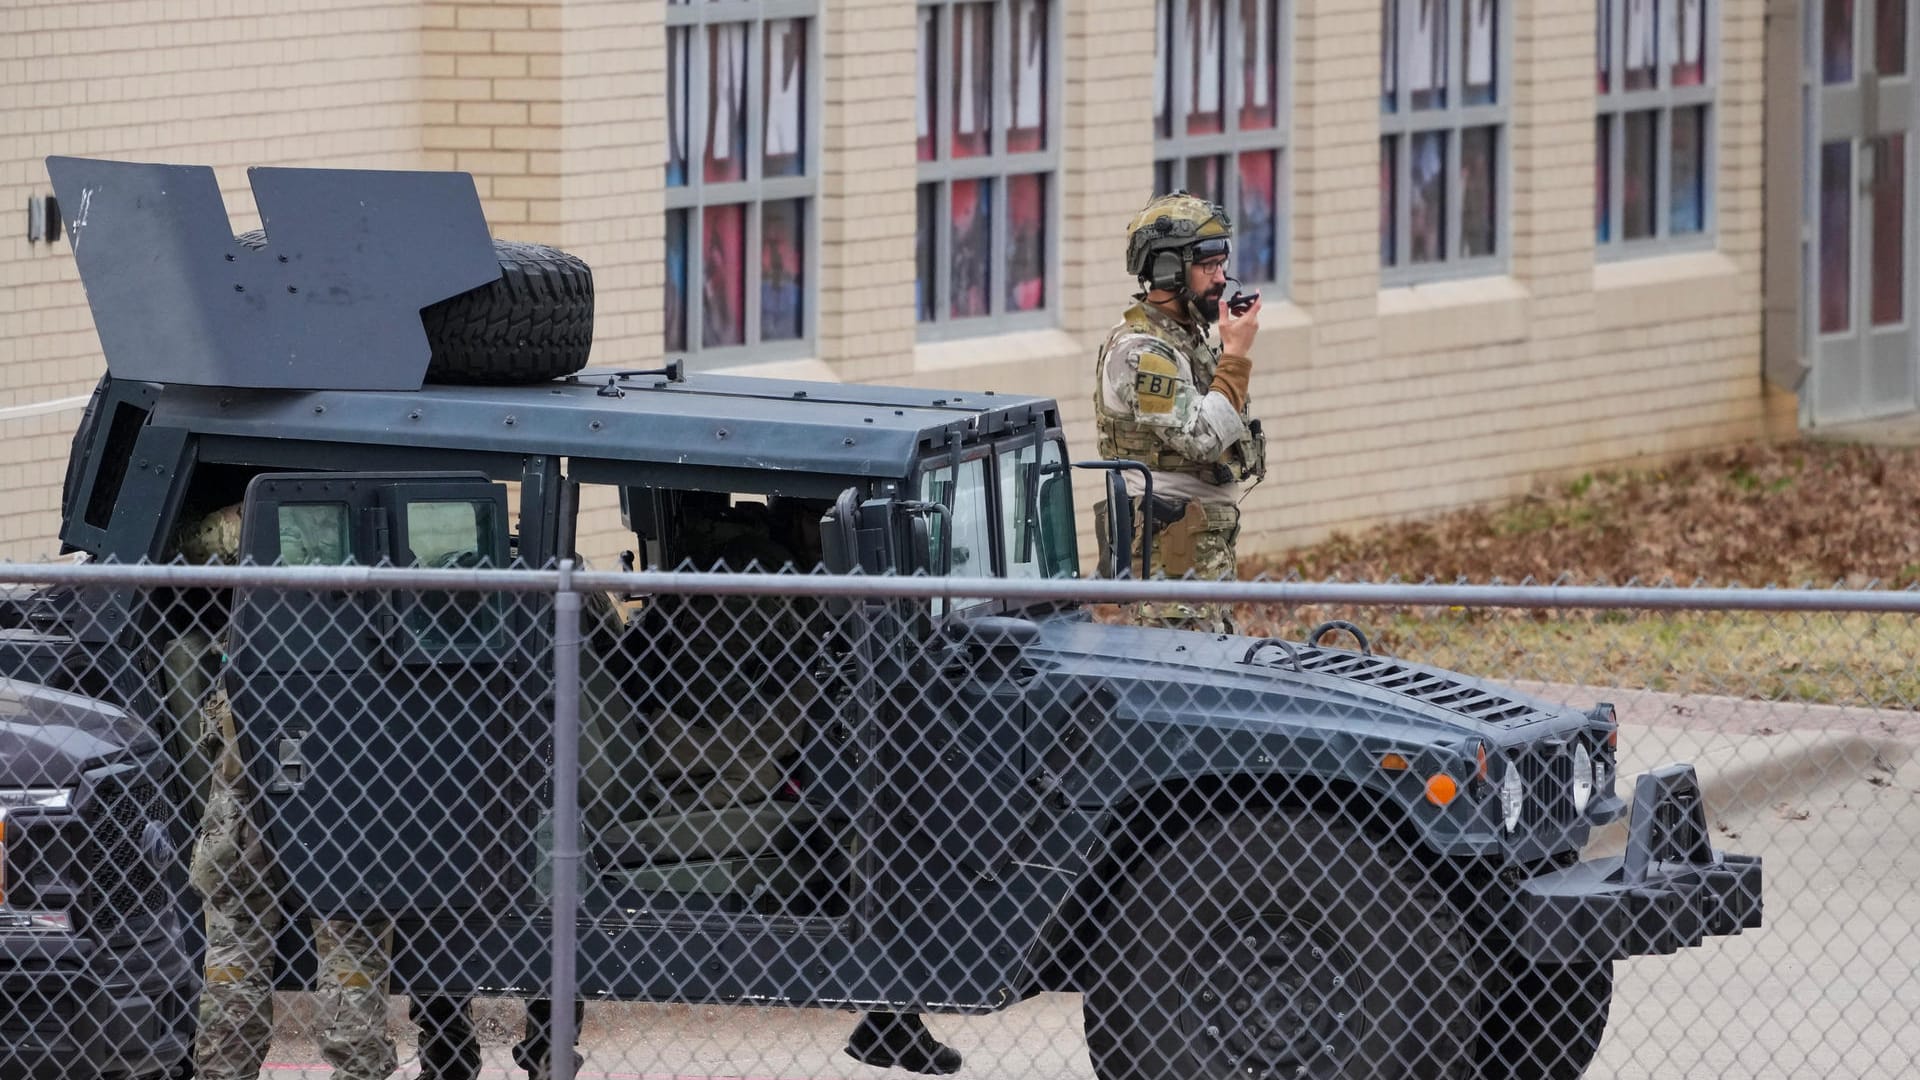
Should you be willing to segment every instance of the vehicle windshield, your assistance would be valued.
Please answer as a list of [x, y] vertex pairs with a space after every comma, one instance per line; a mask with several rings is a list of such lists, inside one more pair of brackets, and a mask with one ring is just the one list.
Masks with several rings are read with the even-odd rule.
[[[955, 577], [1002, 577], [1014, 579], [1069, 578], [1078, 576], [1079, 564], [1069, 468], [1063, 446], [1057, 439], [1038, 442], [1002, 444], [964, 454], [957, 463], [951, 460], [929, 464], [920, 476], [918, 498], [946, 507], [947, 513], [933, 520], [930, 538], [934, 566], [951, 530], [949, 573]], [[987, 597], [955, 598], [953, 608], [963, 609], [987, 602]], [[932, 608], [936, 615], [945, 613], [944, 604], [936, 599]]]

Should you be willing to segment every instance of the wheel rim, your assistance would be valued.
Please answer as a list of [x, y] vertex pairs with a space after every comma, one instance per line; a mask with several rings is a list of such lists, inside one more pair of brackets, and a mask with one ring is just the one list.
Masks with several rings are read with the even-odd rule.
[[1247, 1077], [1251, 1080], [1311, 1080], [1339, 1076], [1359, 1044], [1360, 1000], [1355, 990], [1360, 968], [1351, 953], [1323, 930], [1306, 927], [1282, 915], [1267, 915], [1221, 926], [1207, 937], [1183, 980], [1183, 1007], [1177, 1024], [1207, 1075]]

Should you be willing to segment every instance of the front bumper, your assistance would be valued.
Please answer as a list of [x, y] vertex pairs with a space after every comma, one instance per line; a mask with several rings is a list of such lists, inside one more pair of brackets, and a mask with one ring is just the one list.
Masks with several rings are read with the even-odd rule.
[[0, 1076], [10, 1080], [88, 1080], [109, 1075], [141, 1075], [171, 1069], [189, 1058], [195, 1026], [194, 1006], [200, 990], [199, 972], [181, 944], [177, 916], [165, 919], [143, 940], [101, 949], [83, 938], [60, 935], [0, 934]]
[[1762, 925], [1762, 869], [1760, 857], [1718, 852], [1711, 847], [1702, 795], [1692, 765], [1671, 764], [1646, 773], [1637, 779], [1627, 848], [1623, 855], [1584, 862], [1519, 882], [1500, 921], [1518, 958], [1542, 965], [1607, 961], [1638, 955], [1665, 954], [1700, 944], [1705, 937], [1730, 935]]

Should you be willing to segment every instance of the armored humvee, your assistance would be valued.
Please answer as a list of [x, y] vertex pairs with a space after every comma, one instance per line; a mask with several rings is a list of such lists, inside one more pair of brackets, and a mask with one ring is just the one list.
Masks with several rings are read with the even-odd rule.
[[[1605, 1030], [1615, 960], [1669, 951], [1760, 924], [1760, 862], [1711, 849], [1692, 769], [1675, 765], [1638, 778], [1625, 855], [1581, 862], [1592, 831], [1624, 818], [1611, 707], [1576, 712], [1467, 676], [1329, 643], [1215, 636], [1102, 624], [1080, 605], [967, 598], [820, 601], [795, 577], [760, 598], [589, 595], [583, 631], [578, 990], [607, 998], [987, 1013], [1054, 989], [1083, 993], [1092, 1063], [1103, 1080], [1161, 1077], [1581, 1076]], [[57, 159], [49, 164], [64, 205], [92, 207], [72, 236], [111, 368], [75, 437], [60, 539], [95, 560], [167, 559], [184, 521], [238, 503], [245, 558], [280, 561], [289, 521], [330, 531], [342, 562], [542, 568], [575, 553], [583, 506], [616, 504], [637, 567], [791, 564], [803, 572], [1050, 578], [1079, 574], [1070, 460], [1055, 402], [1043, 398], [659, 372], [549, 370], [509, 333], [480, 368], [426, 377], [443, 350], [410, 315], [518, 271], [488, 244], [469, 185], [399, 174], [255, 170], [266, 233], [235, 239], [202, 171]], [[390, 595], [241, 588], [215, 595], [102, 588], [25, 591], [9, 597], [0, 775], [7, 894], [0, 915], [1, 1052], [27, 1076], [165, 1073], [185, 1054], [197, 975], [177, 864], [193, 817], [193, 710], [176, 708], [182, 669], [212, 670], [229, 694], [263, 829], [297, 911], [395, 918], [394, 981], [410, 991], [535, 994], [549, 980], [554, 604], [533, 594]], [[578, 335], [579, 282], [519, 289], [518, 318], [572, 310], [548, 344]], [[161, 302], [139, 296], [127, 264], [179, 277]]]

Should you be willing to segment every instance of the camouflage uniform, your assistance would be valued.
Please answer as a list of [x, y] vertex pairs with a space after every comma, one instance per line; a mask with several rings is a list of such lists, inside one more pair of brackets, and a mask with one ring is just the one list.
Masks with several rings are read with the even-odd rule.
[[[248, 810], [253, 795], [245, 774], [226, 690], [217, 683], [201, 705], [201, 736], [212, 766], [205, 809], [189, 872], [193, 887], [203, 896], [207, 935], [205, 978], [194, 1056], [198, 1075], [209, 1080], [255, 1080], [270, 1048], [273, 1023], [274, 939], [283, 922], [272, 861]], [[384, 1080], [398, 1067], [394, 1044], [385, 1032], [391, 929], [385, 919], [316, 919], [314, 929], [318, 966], [318, 1049], [340, 1080]], [[240, 508], [230, 505], [191, 524], [176, 539], [176, 550], [190, 562], [235, 561], [239, 550]], [[338, 544], [291, 523], [281, 534], [287, 562], [345, 561]]]
[[[1152, 468], [1156, 503], [1151, 575], [1216, 580], [1235, 578], [1239, 482], [1264, 475], [1264, 439], [1244, 408], [1236, 409], [1228, 397], [1211, 389], [1220, 349], [1159, 308], [1142, 300], [1129, 309], [1100, 349], [1094, 401], [1099, 454], [1104, 458], [1138, 460]], [[1130, 614], [1131, 622], [1221, 633], [1232, 633], [1230, 610], [1225, 605], [1139, 604]], [[1136, 503], [1132, 563], [1138, 567], [1147, 515], [1141, 501], [1144, 489], [1136, 474], [1125, 474]], [[1105, 544], [1106, 503], [1096, 505], [1096, 533]]]

